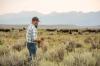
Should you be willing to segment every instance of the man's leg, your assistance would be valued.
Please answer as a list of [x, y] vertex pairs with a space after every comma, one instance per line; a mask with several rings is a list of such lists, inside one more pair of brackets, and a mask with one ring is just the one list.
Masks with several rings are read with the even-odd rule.
[[34, 61], [36, 57], [36, 52], [37, 48], [35, 43], [33, 43], [32, 46], [32, 54]]
[[37, 48], [35, 43], [33, 43], [32, 46], [32, 65], [35, 66], [36, 66], [36, 62], [37, 64], [36, 59], [36, 52]]
[[29, 51], [29, 60], [30, 64], [32, 64], [32, 60], [33, 60], [33, 64], [35, 64], [36, 54], [36, 52], [37, 48], [35, 43], [27, 43], [27, 47]]
[[29, 52], [29, 55], [28, 60], [31, 61], [32, 61], [32, 56], [31, 47], [31, 43], [27, 43], [27, 47]]
[[32, 61], [32, 54], [30, 50], [29, 53], [29, 60]]

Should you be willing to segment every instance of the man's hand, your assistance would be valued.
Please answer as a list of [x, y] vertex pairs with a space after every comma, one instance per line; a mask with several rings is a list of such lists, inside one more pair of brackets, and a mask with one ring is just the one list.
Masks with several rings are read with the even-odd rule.
[[43, 41], [44, 41], [44, 38], [42, 37], [34, 41], [37, 42], [38, 47], [40, 47], [41, 46]]
[[39, 38], [35, 40], [33, 41], [39, 43], [42, 41], [42, 38]]

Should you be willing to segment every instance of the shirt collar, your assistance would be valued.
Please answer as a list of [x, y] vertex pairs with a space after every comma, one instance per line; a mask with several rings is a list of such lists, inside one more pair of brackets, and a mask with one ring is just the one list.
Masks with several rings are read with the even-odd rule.
[[32, 25], [35, 29], [36, 28], [34, 24], [31, 24], [31, 27]]

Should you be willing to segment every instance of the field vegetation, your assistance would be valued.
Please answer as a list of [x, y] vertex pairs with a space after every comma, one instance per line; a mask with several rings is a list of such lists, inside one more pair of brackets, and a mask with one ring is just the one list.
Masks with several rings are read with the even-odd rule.
[[[42, 29], [38, 29], [38, 38], [43, 37], [44, 39], [44, 46], [41, 48], [40, 46], [37, 50], [37, 54], [35, 60], [33, 60], [32, 66], [100, 66], [100, 32], [87, 32], [89, 31], [82, 32], [80, 35], [80, 32], [71, 32], [73, 33], [62, 31], [50, 30]], [[26, 45], [26, 32], [25, 28], [21, 29], [14, 29], [13, 27], [13, 29], [6, 31], [5, 30], [1, 31], [0, 32], [0, 66], [29, 66], [28, 58], [29, 54]]]

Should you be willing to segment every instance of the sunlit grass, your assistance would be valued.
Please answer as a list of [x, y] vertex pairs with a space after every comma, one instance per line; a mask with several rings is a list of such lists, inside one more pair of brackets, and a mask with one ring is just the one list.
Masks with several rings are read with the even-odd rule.
[[[35, 60], [33, 60], [33, 66], [35, 65], [36, 66], [100, 66], [100, 62], [99, 64], [100, 58], [100, 48], [98, 47], [98, 48], [93, 49], [92, 47], [92, 43], [98, 44], [96, 45], [100, 46], [100, 33], [95, 34], [93, 33], [87, 35], [87, 34], [80, 35], [78, 34], [59, 33], [55, 32], [49, 32], [45, 30], [42, 29], [42, 30], [39, 29], [38, 37], [41, 38], [39, 37], [44, 37], [45, 39], [45, 41], [48, 46], [48, 50], [45, 52], [43, 52], [41, 48], [38, 48], [37, 52], [37, 56]], [[22, 32], [15, 31], [17, 32], [11, 31], [13, 32], [0, 32], [0, 66], [29, 66], [29, 64], [27, 60], [29, 55], [27, 48], [25, 42], [26, 44], [26, 37], [25, 35], [26, 31], [20, 31]]]

